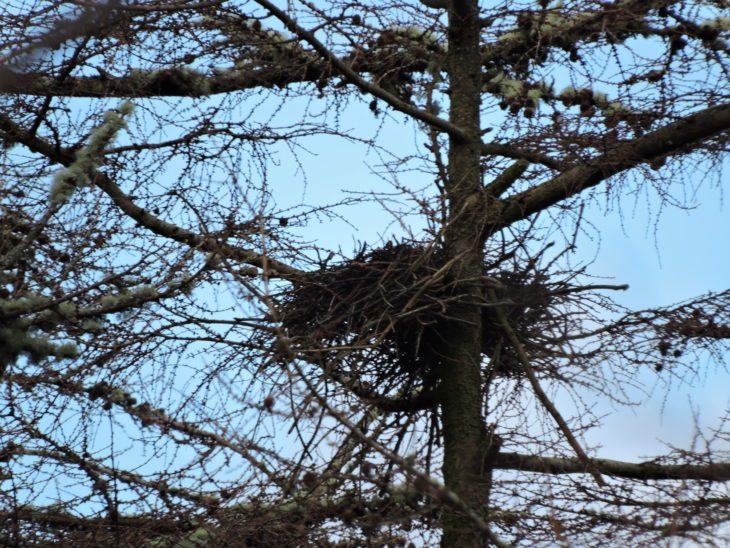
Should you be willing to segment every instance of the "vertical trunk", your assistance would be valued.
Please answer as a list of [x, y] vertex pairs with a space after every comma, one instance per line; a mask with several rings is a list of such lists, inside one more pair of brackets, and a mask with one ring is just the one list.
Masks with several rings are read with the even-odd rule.
[[[452, 275], [459, 293], [465, 296], [460, 303], [451, 308], [449, 316], [453, 319], [443, 328], [442, 416], [444, 439], [444, 460], [443, 469], [445, 484], [478, 513], [485, 514], [491, 474], [483, 469], [486, 446], [486, 432], [481, 409], [480, 387], [481, 333], [481, 310], [482, 288], [478, 280], [482, 275], [483, 253], [479, 237], [481, 223], [480, 192], [481, 188], [480, 165], [480, 95], [481, 87], [479, 41], [480, 28], [478, 0], [452, 0], [449, 7], [448, 66], [450, 89], [450, 121], [469, 134], [468, 142], [452, 137], [450, 142], [447, 192], [449, 204], [449, 222], [445, 236], [446, 253], [450, 257], [460, 256]], [[444, 513], [442, 546], [484, 546], [484, 538], [465, 517], [451, 509]]]

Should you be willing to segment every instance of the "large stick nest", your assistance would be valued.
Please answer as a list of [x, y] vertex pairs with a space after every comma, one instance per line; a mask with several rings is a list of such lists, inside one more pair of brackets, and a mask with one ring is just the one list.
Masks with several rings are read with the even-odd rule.
[[[357, 377], [382, 394], [397, 392], [400, 396], [411, 393], [417, 387], [430, 388], [438, 382], [442, 339], [439, 330], [453, 303], [464, 302], [466, 297], [457, 293], [450, 276], [451, 268], [436, 249], [409, 243], [388, 244], [381, 248], [362, 251], [349, 261], [311, 273], [288, 289], [280, 298], [280, 310], [283, 327], [293, 348], [330, 371]], [[484, 282], [493, 288], [513, 330], [522, 338], [526, 338], [550, 316], [549, 308], [555, 299], [544, 278], [532, 265], [521, 270], [485, 272]], [[489, 359], [498, 354], [499, 360], [492, 360], [494, 373], [505, 376], [521, 375], [521, 369], [495, 312], [494, 303], [480, 302], [483, 307], [482, 353]]]

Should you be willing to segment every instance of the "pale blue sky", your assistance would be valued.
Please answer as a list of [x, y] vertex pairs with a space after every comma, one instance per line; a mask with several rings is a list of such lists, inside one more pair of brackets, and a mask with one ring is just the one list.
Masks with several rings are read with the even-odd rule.
[[[687, 212], [669, 208], [663, 211], [655, 232], [654, 217], [658, 206], [639, 201], [635, 208], [628, 199], [621, 215], [616, 211], [605, 214], [600, 205], [593, 205], [586, 214], [601, 235], [600, 247], [586, 239], [581, 250], [586, 260], [596, 257], [591, 269], [592, 274], [613, 277], [616, 284], [628, 283], [631, 289], [616, 296], [622, 304], [636, 308], [669, 305], [709, 291], [726, 289], [730, 280], [730, 226], [722, 192], [711, 180], [697, 192], [697, 209]], [[590, 442], [604, 445], [599, 457], [630, 459], [664, 452], [664, 447], [655, 440], [660, 438], [688, 449], [694, 433], [693, 401], [702, 425], [709, 426], [729, 407], [727, 373], [714, 368], [696, 387], [673, 386], [669, 394], [660, 382], [642, 406], [618, 411], [605, 419], [603, 428], [590, 437]], [[299, 155], [308, 179], [306, 187], [298, 167], [287, 153], [280, 155], [281, 165], [270, 169], [268, 182], [278, 206], [283, 207], [304, 202], [311, 205], [336, 201], [346, 196], [342, 191], [389, 192], [392, 188], [371, 170], [380, 163], [379, 156], [362, 145], [323, 135], [304, 142], [314, 155], [303, 152]], [[315, 240], [325, 247], [340, 248], [349, 255], [359, 240], [377, 246], [380, 237], [403, 236], [404, 232], [378, 204], [370, 203], [340, 210], [350, 224], [340, 220], [313, 222], [298, 232], [306, 239]], [[397, 115], [380, 127], [383, 118], [375, 118], [364, 103], [347, 108], [342, 116], [343, 128], [352, 128], [353, 135], [371, 137], [380, 126], [379, 144], [398, 157], [413, 153], [415, 143], [423, 143], [425, 138]], [[400, 176], [403, 182], [419, 187], [428, 184], [430, 177], [412, 172]], [[286, 108], [283, 116], [295, 122], [305, 101], [294, 100]], [[638, 373], [649, 388], [663, 379], [651, 370]], [[597, 401], [597, 409], [609, 411], [611, 405]], [[563, 410], [571, 408], [568, 400], [556, 402]], [[418, 233], [420, 220], [414, 218], [413, 230]]]

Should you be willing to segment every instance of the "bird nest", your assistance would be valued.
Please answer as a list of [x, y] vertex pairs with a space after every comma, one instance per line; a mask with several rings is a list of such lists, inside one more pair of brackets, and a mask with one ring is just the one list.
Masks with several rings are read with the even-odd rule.
[[[435, 248], [409, 243], [388, 243], [384, 247], [361, 252], [351, 260], [309, 274], [286, 290], [279, 300], [282, 325], [293, 349], [328, 371], [364, 382], [380, 394], [397, 394], [401, 397], [419, 389], [433, 387], [439, 380], [441, 328], [453, 303], [464, 302], [465, 296], [458, 293], [442, 256]], [[550, 290], [537, 272], [527, 270], [485, 272], [484, 284], [491, 284], [512, 328], [520, 335], [527, 336], [547, 315], [551, 300]], [[499, 354], [497, 362], [492, 361], [492, 368], [497, 375], [512, 376], [522, 373], [494, 307], [483, 305], [483, 353], [487, 359]]]

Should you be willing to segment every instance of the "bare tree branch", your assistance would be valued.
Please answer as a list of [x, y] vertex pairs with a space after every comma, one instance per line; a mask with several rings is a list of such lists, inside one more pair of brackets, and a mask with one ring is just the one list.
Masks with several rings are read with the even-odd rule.
[[585, 462], [579, 458], [546, 457], [505, 452], [497, 456], [495, 466], [498, 468], [548, 474], [574, 474], [591, 473], [590, 468], [594, 468], [603, 474], [608, 476], [641, 480], [697, 480], [723, 482], [730, 481], [730, 463], [690, 464], [665, 464], [653, 461], [635, 463], [606, 459], [592, 458]]
[[632, 142], [621, 145], [583, 166], [578, 166], [548, 181], [493, 204], [487, 213], [487, 224], [484, 234], [488, 235], [517, 221], [525, 219], [535, 213], [561, 202], [597, 185], [614, 175], [660, 156], [671, 155], [696, 146], [703, 141], [714, 137], [730, 129], [730, 103], [713, 107], [691, 114], [684, 118], [654, 131]]
[[[139, 206], [112, 181], [110, 177], [98, 170], [92, 175], [94, 183], [108, 195], [120, 209], [137, 222], [156, 234], [182, 243], [205, 252], [214, 253], [226, 258], [254, 266], [261, 269], [266, 268], [268, 276], [295, 279], [302, 275], [302, 271], [254, 251], [230, 246], [209, 236], [203, 236], [158, 218]], [[74, 157], [71, 151], [58, 149], [36, 136], [25, 131], [4, 114], [0, 114], [0, 131], [5, 132], [11, 141], [21, 143], [34, 152], [41, 154], [53, 161], [65, 166], [71, 165]]]

